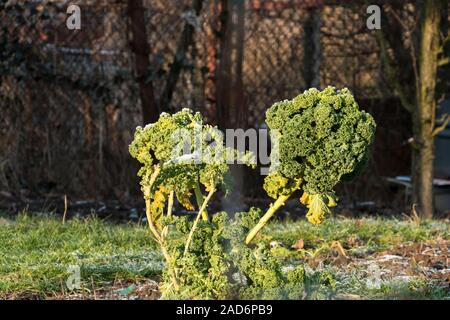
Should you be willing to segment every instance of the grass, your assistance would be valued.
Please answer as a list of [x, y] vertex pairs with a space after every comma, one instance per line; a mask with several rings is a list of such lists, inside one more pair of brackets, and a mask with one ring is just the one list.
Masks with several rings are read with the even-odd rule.
[[136, 279], [160, 274], [163, 267], [162, 258], [156, 249], [156, 244], [152, 241], [146, 228], [132, 224], [116, 225], [105, 222], [95, 218], [70, 220], [63, 224], [58, 220], [52, 217], [44, 216], [32, 217], [22, 214], [15, 221], [1, 220], [0, 225], [0, 295], [30, 293], [42, 297], [56, 292], [60, 292], [71, 274], [69, 266], [80, 266], [81, 279], [86, 279], [80, 284], [85, 287], [90, 287], [93, 281], [98, 285], [117, 279]]
[[343, 247], [347, 248], [348, 253], [358, 256], [362, 256], [387, 249], [400, 243], [424, 241], [440, 238], [446, 239], [450, 239], [450, 228], [448, 223], [443, 221], [424, 221], [420, 225], [407, 221], [395, 219], [377, 218], [364, 218], [360, 219], [330, 219], [318, 226], [313, 225], [304, 220], [295, 222], [289, 221], [269, 224], [265, 231], [266, 236], [264, 237], [266, 241], [279, 241], [286, 245], [290, 246], [300, 239], [304, 240], [305, 246], [305, 250], [299, 252], [315, 253], [317, 252], [326, 253], [331, 249], [333, 242], [339, 241]]
[[[123, 224], [114, 224], [94, 218], [68, 220], [65, 224], [51, 215], [34, 215], [21, 214], [14, 220], [0, 219], [0, 298], [30, 295], [41, 298], [49, 297], [68, 290], [65, 284], [71, 275], [70, 266], [79, 266], [82, 280], [81, 284], [82, 290], [91, 290], [93, 286], [100, 286], [110, 284], [116, 280], [136, 281], [160, 275], [163, 265], [162, 258], [146, 227], [135, 223]], [[338, 240], [349, 256], [364, 257], [390, 248], [401, 243], [416, 242], [437, 239], [449, 239], [449, 223], [444, 221], [427, 221], [418, 225], [410, 222], [393, 219], [366, 218], [364, 219], [332, 219], [319, 226], [314, 226], [302, 220], [296, 221], [273, 222], [264, 230], [263, 241], [281, 244], [273, 250], [286, 264], [312, 256], [318, 259], [323, 258], [333, 250], [333, 244]], [[448, 288], [436, 285], [424, 278], [412, 278], [407, 281], [394, 280], [390, 281], [382, 281], [374, 285], [368, 282], [366, 270], [356, 267], [350, 270], [345, 270], [329, 264], [319, 265], [309, 273], [321, 270], [330, 274], [334, 282], [333, 286], [337, 294], [356, 295], [363, 298], [375, 299], [382, 298], [398, 299], [405, 298], [425, 298], [438, 299], [449, 298]], [[305, 247], [296, 251], [289, 248], [301, 238]]]

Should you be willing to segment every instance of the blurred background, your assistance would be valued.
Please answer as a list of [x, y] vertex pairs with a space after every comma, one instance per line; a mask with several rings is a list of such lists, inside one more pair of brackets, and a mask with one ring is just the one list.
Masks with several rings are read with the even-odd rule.
[[[113, 0], [43, 1], [6, 1], [1, 5], [0, 22], [0, 210], [14, 213], [22, 209], [63, 211], [65, 196], [73, 213], [132, 214], [141, 205], [136, 163], [127, 152], [136, 126], [155, 121], [161, 111], [174, 112], [185, 106], [201, 112], [207, 121], [222, 128], [263, 128], [266, 109], [279, 100], [290, 99], [310, 87], [349, 87], [362, 108], [373, 115], [378, 125], [372, 157], [364, 174], [352, 182], [340, 185], [337, 191], [342, 200], [338, 212], [343, 215], [372, 214], [400, 214], [409, 210], [411, 203], [408, 180], [411, 170], [411, 147], [407, 140], [412, 137], [411, 115], [405, 110], [382, 69], [382, 57], [375, 31], [366, 27], [368, 1], [286, 0]], [[381, 26], [402, 44], [400, 26], [412, 30], [417, 20], [417, 1], [370, 1], [383, 7], [383, 16], [392, 23]], [[436, 139], [435, 174], [445, 182], [450, 176], [450, 130], [446, 129]], [[239, 189], [244, 192], [246, 204], [269, 203], [258, 171], [246, 173]], [[81, 7], [81, 30], [68, 30], [66, 9], [71, 2]], [[450, 209], [448, 190], [443, 184], [441, 200], [436, 201], [438, 215], [447, 216]], [[439, 72], [439, 84], [448, 94], [450, 73], [447, 68]], [[448, 30], [450, 15], [447, 3], [442, 26]], [[403, 73], [402, 84], [413, 85], [414, 79]], [[444, 97], [440, 102], [443, 108], [450, 108]], [[405, 64], [400, 55], [396, 63]]]

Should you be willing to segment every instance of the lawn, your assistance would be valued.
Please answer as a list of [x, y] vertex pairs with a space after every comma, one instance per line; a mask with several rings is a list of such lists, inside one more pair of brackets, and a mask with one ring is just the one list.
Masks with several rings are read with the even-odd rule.
[[[22, 213], [15, 219], [0, 218], [0, 298], [7, 299], [19, 298], [42, 299], [62, 298], [67, 299], [158, 299], [158, 279], [164, 266], [162, 257], [145, 226], [137, 223], [117, 224], [96, 218], [72, 219], [63, 224], [60, 219], [51, 215]], [[450, 299], [449, 281], [450, 275], [449, 263], [450, 233], [449, 222], [441, 220], [417, 222], [398, 219], [374, 218], [349, 219], [333, 218], [318, 226], [314, 226], [303, 220], [295, 221], [275, 221], [269, 224], [263, 233], [262, 240], [271, 245], [272, 251], [288, 268], [292, 263], [304, 262], [311, 279], [319, 272], [329, 276], [330, 288], [325, 296], [318, 287], [311, 286], [317, 293], [308, 294], [307, 298], [353, 299]], [[80, 272], [79, 286], [70, 290], [67, 286], [78, 267]]]

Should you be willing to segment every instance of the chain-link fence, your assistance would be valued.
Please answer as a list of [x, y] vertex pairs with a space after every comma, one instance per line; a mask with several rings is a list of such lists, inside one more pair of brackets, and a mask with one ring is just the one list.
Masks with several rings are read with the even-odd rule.
[[[141, 9], [144, 15], [145, 37], [149, 56], [144, 75], [136, 76], [136, 51], [132, 44], [132, 24], [137, 23], [130, 14], [130, 1], [76, 1], [81, 9], [81, 30], [69, 30], [66, 25], [68, 1], [6, 1], [0, 14], [1, 68], [0, 189], [22, 197], [66, 193], [79, 197], [112, 197], [125, 200], [136, 192], [135, 167], [126, 150], [136, 126], [142, 124], [142, 87], [151, 84], [159, 111], [174, 111], [184, 106], [201, 111], [211, 122], [220, 123], [221, 89], [224, 83], [223, 67], [226, 54], [232, 63], [240, 63], [237, 73], [241, 104], [237, 112], [244, 118], [246, 127], [260, 127], [264, 124], [265, 110], [278, 100], [290, 98], [312, 86], [323, 87], [329, 85], [351, 88], [363, 108], [373, 113], [378, 121], [378, 137], [369, 171], [359, 180], [344, 187], [350, 200], [381, 200], [388, 191], [380, 178], [385, 175], [409, 173], [409, 150], [403, 143], [409, 138], [409, 118], [392, 95], [380, 76], [380, 60], [374, 32], [366, 27], [366, 4], [359, 1], [340, 2], [281, 0], [143, 1]], [[237, 32], [237, 40], [226, 41], [226, 32]], [[225, 11], [224, 6], [232, 7], [229, 3], [236, 4], [240, 12]]]

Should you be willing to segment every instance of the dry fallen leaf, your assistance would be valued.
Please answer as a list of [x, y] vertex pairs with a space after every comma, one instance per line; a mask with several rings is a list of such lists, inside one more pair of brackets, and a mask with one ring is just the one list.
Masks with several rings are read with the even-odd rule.
[[333, 241], [331, 248], [335, 249], [338, 253], [339, 255], [344, 257], [347, 258], [347, 255], [344, 249], [339, 241]]
[[296, 250], [300, 250], [304, 248], [304, 240], [302, 239], [300, 239], [296, 241], [297, 242], [290, 247], [294, 249]]

